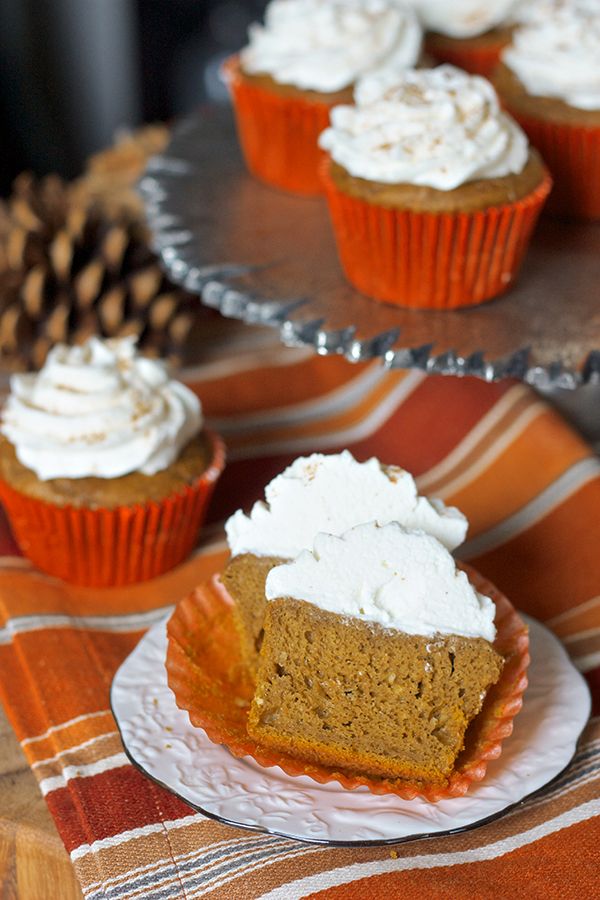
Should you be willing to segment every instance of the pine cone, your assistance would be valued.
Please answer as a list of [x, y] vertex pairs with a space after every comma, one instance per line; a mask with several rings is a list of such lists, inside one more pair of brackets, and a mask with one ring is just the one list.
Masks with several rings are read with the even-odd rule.
[[192, 326], [203, 313], [198, 299], [169, 283], [148, 246], [142, 224], [126, 216], [110, 219], [93, 204], [78, 197], [57, 176], [49, 176], [38, 182], [25, 173], [17, 178], [11, 198], [0, 207], [0, 369], [23, 370], [41, 367], [50, 348], [57, 342], [79, 343], [94, 334], [110, 337], [136, 334], [141, 350], [149, 354], [168, 357], [176, 364], [181, 361]]
[[94, 155], [88, 160], [84, 174], [75, 183], [73, 187], [77, 197], [86, 201], [91, 200], [111, 217], [125, 213], [129, 216], [144, 221], [143, 203], [134, 187], [142, 174], [150, 157], [161, 152], [168, 143], [170, 132], [166, 126], [161, 124], [152, 124], [131, 132], [123, 132], [118, 135], [114, 145]]

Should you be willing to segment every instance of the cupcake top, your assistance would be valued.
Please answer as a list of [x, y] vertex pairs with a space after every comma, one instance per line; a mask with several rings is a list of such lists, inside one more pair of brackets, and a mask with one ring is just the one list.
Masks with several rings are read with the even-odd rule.
[[491, 599], [478, 593], [471, 585], [465, 573], [457, 569], [452, 557], [439, 541], [421, 531], [409, 531], [394, 522], [381, 527], [372, 522], [356, 526], [340, 536], [319, 533], [314, 540], [314, 550], [304, 550], [294, 561], [272, 568], [266, 579], [266, 600], [286, 597], [307, 601], [327, 611], [372, 622], [413, 635], [430, 636], [440, 634], [494, 640], [496, 635], [494, 623], [495, 607]]
[[525, 0], [409, 0], [416, 11], [426, 29], [457, 38], [467, 38], [480, 35], [501, 25], [511, 24], [518, 13]]
[[194, 393], [182, 384], [169, 378], [164, 363], [138, 356], [133, 337], [105, 341], [92, 338], [81, 346], [58, 345], [51, 351], [40, 373], [16, 375], [11, 378], [11, 392], [5, 407], [0, 430], [14, 447], [18, 460], [41, 479], [98, 477], [113, 478], [134, 472], [152, 475], [166, 468], [175, 461], [184, 447], [202, 428], [201, 404]]
[[353, 176], [376, 182], [426, 186], [440, 190], [451, 190], [472, 181], [522, 173], [529, 156], [528, 140], [520, 127], [501, 110], [494, 88], [486, 79], [468, 74], [454, 66], [445, 65], [434, 69], [409, 70], [396, 77], [385, 75], [368, 75], [358, 83], [355, 92], [356, 106], [336, 106], [331, 113], [331, 127], [324, 131], [319, 140], [320, 146], [329, 152], [333, 160]]
[[448, 548], [453, 549], [464, 540], [468, 526], [465, 516], [458, 509], [446, 507], [443, 502], [419, 496], [414, 480], [409, 473], [395, 466], [384, 466], [374, 457], [364, 463], [358, 463], [348, 451], [333, 455], [316, 454], [299, 458], [265, 487], [265, 502], [257, 501], [248, 517], [239, 509], [226, 523], [227, 538], [233, 556], [245, 553], [291, 559], [302, 550], [312, 548], [315, 535], [322, 531], [339, 534], [362, 521], [376, 521], [382, 524], [396, 520], [411, 528], [417, 528], [434, 535]]
[[278, 83], [291, 85], [303, 90], [313, 90], [325, 93], [335, 92], [351, 85], [366, 72], [385, 67], [400, 71], [416, 63], [420, 52], [422, 33], [415, 13], [397, 0], [272, 0], [266, 11], [264, 25], [254, 24], [249, 31], [249, 44], [240, 54], [242, 69], [250, 74], [268, 74]]
[[600, 110], [600, 5], [597, 0], [538, 0], [527, 7], [524, 25], [515, 32], [512, 45], [503, 51], [502, 60], [514, 73], [530, 95], [558, 99], [573, 107], [585, 110]]

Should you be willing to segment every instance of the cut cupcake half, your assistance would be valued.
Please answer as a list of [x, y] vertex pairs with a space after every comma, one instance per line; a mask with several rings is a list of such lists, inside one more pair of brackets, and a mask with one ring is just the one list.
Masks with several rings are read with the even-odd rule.
[[370, 522], [352, 529], [341, 536], [317, 535], [313, 551], [304, 551], [294, 562], [272, 569], [266, 580], [267, 609], [255, 694], [248, 720], [248, 733], [259, 743], [275, 751], [288, 752], [308, 762], [324, 764], [375, 777], [407, 779], [446, 784], [463, 746], [468, 725], [480, 712], [489, 689], [499, 680], [505, 660], [493, 645], [495, 608], [491, 599], [478, 593], [439, 541], [421, 532], [408, 532], [395, 522], [382, 527]]
[[[431, 639], [423, 635], [394, 641], [387, 628], [358, 619], [345, 646], [330, 638], [353, 619], [300, 600], [269, 601], [275, 625], [276, 609], [282, 609], [281, 630], [287, 622], [296, 629], [299, 644], [285, 646], [286, 659], [276, 661], [276, 630], [272, 630], [262, 649], [266, 678], [257, 686], [243, 659], [233, 617], [234, 605], [218, 577], [208, 580], [178, 604], [168, 625], [167, 673], [178, 706], [187, 712], [192, 724], [204, 730], [212, 742], [225, 745], [235, 757], [252, 757], [261, 767], [277, 766], [290, 776], [307, 776], [321, 784], [335, 782], [349, 790], [362, 786], [377, 795], [393, 794], [407, 801], [419, 797], [432, 802], [466, 795], [472, 785], [485, 777], [488, 763], [501, 755], [503, 742], [512, 732], [514, 719], [522, 706], [529, 661], [528, 629], [505, 596], [471, 567], [461, 566], [473, 590], [493, 600], [495, 636], [490, 648], [463, 636], [442, 636]], [[363, 730], [363, 741], [371, 728], [372, 754], [344, 748], [350, 762], [339, 765], [328, 762], [339, 750], [332, 742], [310, 760], [299, 752], [301, 741], [316, 743], [305, 729], [309, 712], [315, 729], [326, 722], [315, 710], [327, 711], [321, 685], [330, 693], [322, 667], [331, 659], [334, 652], [368, 653], [370, 647], [385, 677], [377, 678], [373, 664], [354, 665], [354, 687], [344, 687], [344, 702], [349, 703], [352, 719], [344, 718], [341, 729]], [[385, 691], [400, 691], [401, 685], [412, 685], [415, 715], [411, 728], [417, 744], [418, 729], [427, 731], [430, 751], [435, 740], [445, 749], [435, 767], [426, 764], [426, 751], [401, 759], [389, 742], [396, 737], [388, 722], [374, 734], [371, 722], [376, 710], [363, 717], [366, 696], [375, 693], [381, 705], [399, 716], [400, 701], [387, 702]], [[267, 682], [269, 657], [273, 659], [274, 677], [284, 680], [304, 668], [298, 687], [305, 697], [305, 726], [299, 715], [287, 749], [276, 749], [263, 739], [267, 725], [280, 735], [284, 730], [283, 719], [263, 723], [256, 738], [256, 725], [249, 724], [249, 712], [255, 699], [257, 710], [268, 712]], [[464, 732], [464, 744], [448, 775], [448, 763], [458, 743], [457, 715], [443, 708], [434, 727], [424, 725], [418, 711], [433, 700], [433, 690], [464, 706], [458, 716], [460, 728], [482, 701], [482, 705]], [[324, 674], [320, 678], [312, 676], [298, 651], [304, 640], [312, 649], [312, 658]], [[493, 679], [496, 664], [501, 665], [500, 677], [481, 699], [477, 686]], [[320, 638], [329, 631], [330, 654], [318, 653]], [[450, 684], [428, 676], [427, 666], [435, 666]], [[412, 660], [406, 680], [399, 665], [401, 659]], [[301, 628], [310, 615], [312, 643]], [[470, 685], [468, 695], [458, 696], [463, 688], [458, 679]], [[363, 692], [369, 681], [380, 686]], [[360, 639], [364, 626], [370, 642]], [[319, 706], [312, 701], [319, 690]], [[345, 691], [354, 692], [353, 704]], [[376, 774], [384, 769], [395, 774]], [[330, 682], [336, 686], [337, 672]]]
[[223, 573], [223, 583], [234, 601], [233, 614], [245, 661], [251, 671], [256, 671], [263, 633], [263, 625], [267, 607], [265, 584], [268, 574], [274, 566], [293, 559], [303, 550], [312, 548], [315, 535], [321, 531], [340, 534], [361, 521], [378, 521], [381, 525], [394, 520], [434, 535], [451, 550], [463, 542], [469, 525], [462, 512], [437, 500], [419, 496], [413, 477], [400, 467], [384, 465], [374, 458], [360, 463], [347, 451], [331, 455], [315, 454], [297, 459], [265, 487], [265, 501], [258, 501], [248, 515], [239, 509], [226, 523], [227, 537], [232, 556]]

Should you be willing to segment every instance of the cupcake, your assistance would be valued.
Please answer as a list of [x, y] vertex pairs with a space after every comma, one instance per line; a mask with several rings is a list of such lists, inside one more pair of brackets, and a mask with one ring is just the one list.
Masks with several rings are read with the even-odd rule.
[[263, 748], [290, 754], [310, 764], [324, 765], [365, 776], [446, 786], [465, 743], [466, 728], [481, 711], [488, 691], [500, 679], [505, 659], [493, 646], [496, 637], [494, 601], [478, 593], [441, 543], [421, 531], [408, 531], [395, 522], [379, 527], [373, 522], [357, 526], [340, 536], [318, 534], [313, 551], [305, 550], [293, 562], [272, 569], [266, 581], [267, 611], [255, 693], [248, 719], [248, 734]]
[[417, 13], [426, 32], [425, 41], [426, 51], [438, 61], [453, 64], [471, 73], [489, 76], [498, 63], [502, 49], [510, 42], [514, 25], [518, 19], [522, 8], [527, 4], [526, 0], [432, 0], [411, 0], [411, 4]]
[[[408, 801], [420, 797], [431, 802], [465, 795], [474, 782], [483, 780], [489, 760], [497, 759], [523, 701], [529, 661], [527, 628], [508, 600], [474, 570], [457, 564], [442, 543], [422, 529], [423, 519], [416, 514], [409, 528], [393, 521], [381, 526], [372, 520], [336, 534], [314, 534], [310, 547], [286, 562], [271, 567], [261, 591], [264, 595], [263, 636], [254, 672], [248, 671], [236, 633], [235, 605], [217, 575], [203, 583], [178, 604], [168, 624], [167, 677], [178, 707], [188, 712], [191, 723], [238, 758], [252, 757], [261, 767], [279, 766], [287, 775], [309, 777], [322, 785], [334, 781], [350, 791], [362, 786], [377, 795], [394, 794]], [[289, 512], [290, 528], [282, 554], [293, 551], [289, 539], [301, 536], [306, 509], [320, 503], [299, 484], [289, 492], [280, 480], [278, 487], [291, 499], [311, 496], [313, 504], [281, 504], [273, 517], [265, 509], [266, 531], [278, 538]], [[320, 504], [332, 524], [341, 524], [337, 515], [361, 496], [355, 514], [369, 506], [364, 490], [352, 491], [352, 482], [339, 480], [339, 489]], [[411, 511], [424, 513], [427, 501], [419, 497]], [[439, 506], [440, 522], [450, 519]]]
[[76, 584], [95, 586], [123, 585], [155, 577], [183, 561], [194, 546], [215, 483], [224, 466], [224, 447], [220, 439], [203, 428], [201, 405], [195, 394], [182, 384], [169, 378], [163, 363], [139, 356], [132, 338], [103, 341], [93, 337], [81, 347], [55, 346], [40, 373], [13, 376], [0, 427], [0, 496], [20, 549], [41, 570]]
[[347, 450], [339, 454], [327, 455], [317, 454], [297, 459], [265, 487], [265, 501], [256, 502], [249, 515], [239, 510], [225, 523], [231, 558], [222, 576], [223, 585], [233, 600], [233, 615], [244, 659], [249, 670], [256, 671], [266, 609], [265, 582], [271, 570], [284, 561], [293, 559], [303, 550], [312, 548], [315, 535], [321, 531], [339, 534], [362, 521], [376, 521], [382, 524], [395, 520], [410, 528], [419, 528], [434, 536], [451, 550], [463, 542], [467, 529], [467, 520], [458, 509], [446, 507], [441, 501], [419, 496], [415, 482], [409, 473], [395, 466], [384, 466], [375, 458], [359, 464]]
[[408, 307], [446, 309], [469, 306], [486, 301], [508, 290], [514, 282], [538, 216], [552, 184], [546, 169], [519, 126], [501, 110], [491, 83], [448, 65], [434, 69], [410, 70], [400, 76], [372, 75], [360, 80], [355, 91], [356, 106], [337, 106], [331, 113], [331, 126], [320, 137], [320, 146], [328, 152], [322, 172], [341, 263], [348, 280], [361, 292], [376, 299]]
[[382, 69], [400, 71], [415, 64], [421, 48], [421, 30], [414, 12], [395, 0], [273, 0], [267, 7], [264, 25], [255, 24], [250, 29], [248, 46], [224, 65], [224, 76], [230, 87], [240, 140], [248, 168], [259, 179], [275, 187], [301, 195], [315, 195], [323, 191], [318, 172], [321, 155], [317, 145], [318, 135], [328, 125], [330, 107], [352, 101], [353, 84], [365, 73]]
[[521, 125], [540, 152], [552, 173], [555, 185], [548, 207], [556, 213], [583, 220], [600, 219], [600, 7], [596, 0], [539, 0], [529, 8], [528, 21], [514, 33], [512, 44], [502, 53], [502, 62], [495, 75], [494, 82], [505, 106]]

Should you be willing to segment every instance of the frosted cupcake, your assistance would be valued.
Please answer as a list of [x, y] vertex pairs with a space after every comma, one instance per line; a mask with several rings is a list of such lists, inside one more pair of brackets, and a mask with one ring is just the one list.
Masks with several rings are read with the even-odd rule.
[[318, 170], [321, 156], [317, 144], [318, 135], [327, 126], [330, 108], [336, 104], [352, 101], [352, 90], [356, 81], [366, 73], [382, 69], [398, 72], [415, 64], [421, 49], [421, 30], [414, 12], [395, 0], [273, 0], [267, 7], [264, 25], [255, 24], [250, 29], [248, 46], [225, 64], [224, 73], [232, 95], [240, 140], [248, 168], [256, 177], [273, 186], [302, 195], [315, 195], [322, 191]]
[[331, 125], [320, 138], [320, 146], [330, 154], [322, 169], [341, 264], [349, 281], [361, 292], [373, 298], [409, 307], [447, 309], [479, 304], [508, 290], [516, 278], [532, 232], [551, 185], [547, 171], [519, 126], [500, 109], [496, 93], [489, 82], [450, 66], [409, 71], [396, 78], [383, 74], [362, 78], [355, 91], [356, 106], [338, 106], [332, 110]]
[[193, 391], [169, 377], [163, 363], [138, 356], [133, 338], [105, 341], [93, 338], [80, 347], [55, 346], [39, 374], [14, 375], [0, 428], [0, 495], [19, 546], [38, 568], [72, 583], [100, 586], [121, 585], [151, 578], [175, 566], [188, 555], [195, 543], [214, 485], [224, 465], [224, 448], [219, 438], [204, 429], [200, 403]]
[[306, 550], [293, 561], [270, 570], [266, 585], [268, 605], [255, 694], [248, 718], [248, 733], [268, 750], [290, 753], [310, 763], [377, 778], [419, 781], [446, 787], [465, 742], [468, 725], [481, 712], [487, 692], [500, 678], [505, 660], [494, 647], [496, 610], [492, 599], [477, 592], [443, 546], [426, 533], [407, 531], [395, 522], [379, 527], [372, 522], [354, 527], [341, 536], [318, 534], [312, 551]]
[[471, 73], [489, 76], [499, 62], [501, 50], [510, 42], [514, 26], [528, 0], [440, 0], [411, 0], [411, 4], [419, 16], [426, 33], [425, 42], [426, 50], [439, 61], [453, 64]]
[[265, 500], [257, 502], [248, 516], [240, 509], [226, 522], [226, 533], [232, 557], [223, 574], [223, 583], [234, 601], [234, 618], [246, 664], [251, 671], [256, 667], [266, 609], [265, 581], [272, 568], [312, 547], [315, 535], [322, 530], [338, 534], [363, 521], [376, 521], [382, 524], [395, 520], [411, 528], [418, 528], [434, 536], [452, 550], [464, 541], [468, 522], [462, 513], [438, 500], [419, 496], [414, 480], [409, 473], [397, 467], [382, 465], [375, 457], [361, 464], [346, 450], [340, 454], [300, 457], [265, 487]]
[[502, 63], [495, 75], [495, 83], [505, 105], [526, 131], [532, 143], [538, 148], [552, 173], [555, 184], [549, 207], [558, 213], [585, 220], [600, 219], [600, 7], [597, 0], [539, 0], [528, 8], [528, 22], [515, 32], [512, 44], [502, 53]]

